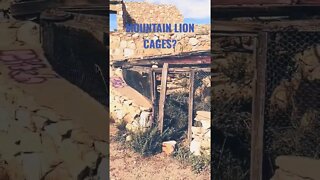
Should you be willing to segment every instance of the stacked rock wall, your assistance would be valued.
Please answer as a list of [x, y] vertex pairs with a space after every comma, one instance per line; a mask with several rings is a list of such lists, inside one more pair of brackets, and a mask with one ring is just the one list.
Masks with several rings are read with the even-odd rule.
[[125, 28], [125, 24], [130, 23], [135, 23], [139, 24], [148, 23], [173, 23], [171, 24], [178, 23], [182, 23], [183, 21], [183, 17], [182, 15], [176, 7], [171, 5], [161, 5], [153, 4], [145, 2], [123, 2], [118, 4], [112, 5], [110, 6], [110, 10], [116, 12], [117, 18], [117, 31], [122, 32]]
[[196, 114], [194, 126], [192, 126], [192, 139], [190, 147], [190, 151], [196, 155], [202, 155], [200, 154], [210, 155], [210, 151], [211, 147], [210, 142], [211, 144], [211, 116], [210, 112], [202, 111], [197, 111]]
[[10, 179], [24, 179], [28, 180], [41, 179], [71, 179], [106, 179], [107, 175], [106, 171], [108, 160], [106, 159], [107, 151], [107, 142], [102, 140], [97, 140], [93, 138], [84, 130], [76, 124], [74, 124], [75, 121], [58, 114], [52, 109], [38, 105], [32, 97], [17, 87], [6, 83], [0, 76], [0, 144], [7, 146], [0, 149], [0, 168], [2, 176], [6, 176]]
[[[118, 60], [138, 58], [138, 59], [152, 56], [171, 55], [180, 54], [180, 53], [196, 51], [209, 51], [211, 46], [210, 35], [210, 25], [197, 25], [195, 28], [195, 32], [191, 33], [137, 33], [115, 32], [110, 32], [110, 60]], [[174, 48], [169, 48], [145, 49], [143, 39], [158, 40], [168, 39], [177, 40], [177, 42]]]
[[146, 128], [151, 126], [152, 122], [152, 104], [149, 100], [139, 93], [134, 89], [128, 86], [124, 81], [122, 75], [122, 71], [119, 69], [115, 70], [112, 70], [111, 77], [110, 94], [110, 116], [115, 122], [120, 123], [125, 121], [127, 125], [126, 128], [131, 131], [134, 131]]
[[168, 23], [172, 24], [177, 23], [182, 23], [183, 21], [183, 17], [182, 15], [176, 7], [172, 5], [154, 4], [143, 2], [127, 2], [124, 4], [125, 16], [130, 16], [126, 18], [129, 20], [125, 23], [135, 23], [139, 24], [148, 23], [154, 23], [161, 24]]

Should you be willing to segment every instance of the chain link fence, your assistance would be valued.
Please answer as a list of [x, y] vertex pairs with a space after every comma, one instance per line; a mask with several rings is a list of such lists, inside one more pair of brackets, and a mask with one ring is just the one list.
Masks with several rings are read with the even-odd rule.
[[256, 37], [252, 36], [237, 34], [225, 34], [214, 33], [212, 39], [213, 57], [212, 70], [213, 68], [212, 81], [212, 94], [211, 99], [212, 105], [212, 121], [213, 147], [212, 151], [213, 155], [213, 179], [221, 179], [236, 180], [249, 179], [250, 161], [251, 118], [252, 114], [253, 85], [255, 57], [255, 48]]
[[276, 157], [280, 155], [285, 155], [304, 156], [318, 159], [320, 155], [320, 133], [319, 129], [320, 125], [319, 113], [320, 105], [320, 32], [302, 32], [286, 30], [282, 31], [268, 33], [267, 66], [266, 98], [265, 107], [265, 169], [266, 176], [270, 178], [276, 169], [274, 162]]

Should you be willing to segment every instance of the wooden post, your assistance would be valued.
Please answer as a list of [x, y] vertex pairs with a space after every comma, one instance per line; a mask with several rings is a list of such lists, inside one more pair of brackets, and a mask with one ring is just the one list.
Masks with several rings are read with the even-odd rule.
[[161, 133], [163, 132], [163, 128], [164, 112], [164, 107], [166, 96], [167, 85], [168, 67], [168, 63], [164, 63], [162, 71], [161, 84], [160, 94], [159, 105], [159, 115], [158, 119], [159, 127]]
[[191, 130], [193, 118], [193, 107], [194, 101], [193, 103], [194, 99], [194, 80], [195, 72], [196, 71], [192, 70], [190, 72], [189, 90], [189, 98], [188, 103], [189, 101], [188, 105], [189, 103], [188, 110], [188, 142], [190, 143], [192, 139], [192, 130]]
[[155, 114], [155, 91], [156, 91], [154, 87], [155, 87], [155, 83], [154, 72], [152, 69], [149, 71], [149, 75], [150, 89], [150, 93], [152, 104], [152, 122], [154, 122]]
[[267, 32], [260, 32], [258, 38], [258, 42], [256, 60], [256, 66], [254, 92], [252, 108], [252, 116], [251, 139], [251, 153], [250, 176], [250, 180], [262, 180], [263, 168], [263, 150], [264, 118], [265, 95], [266, 81], [266, 72], [267, 50]]

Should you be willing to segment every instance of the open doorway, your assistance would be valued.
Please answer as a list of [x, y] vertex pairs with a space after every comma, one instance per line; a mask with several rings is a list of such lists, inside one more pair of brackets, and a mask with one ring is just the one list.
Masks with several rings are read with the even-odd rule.
[[118, 30], [117, 23], [117, 14], [113, 13], [110, 13], [110, 30], [109, 28], [110, 32], [116, 32]]

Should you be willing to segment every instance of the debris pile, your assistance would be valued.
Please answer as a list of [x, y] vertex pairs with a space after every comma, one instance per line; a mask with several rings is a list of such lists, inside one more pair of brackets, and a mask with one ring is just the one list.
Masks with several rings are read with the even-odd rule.
[[196, 114], [194, 126], [192, 126], [192, 139], [190, 147], [190, 151], [195, 155], [200, 155], [204, 154], [206, 155], [210, 155], [211, 147], [210, 145], [211, 141], [211, 113], [206, 111], [197, 111]]

